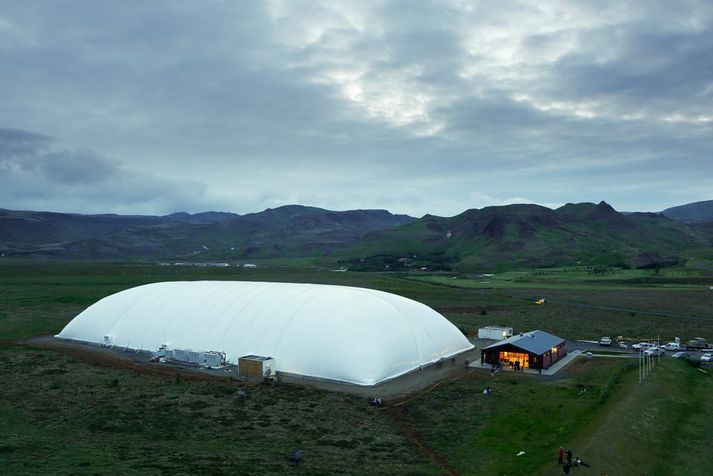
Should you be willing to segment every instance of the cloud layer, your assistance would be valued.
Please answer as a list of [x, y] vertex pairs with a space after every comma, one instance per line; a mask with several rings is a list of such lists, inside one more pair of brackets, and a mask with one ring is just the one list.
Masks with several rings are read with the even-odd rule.
[[169, 181], [150, 174], [143, 174], [128, 170], [115, 161], [90, 151], [58, 149], [53, 138], [14, 129], [0, 129], [0, 204], [10, 203], [14, 209], [39, 210], [85, 211], [108, 211], [129, 214], [151, 214], [159, 210], [208, 205], [205, 201], [205, 186], [200, 183]]
[[17, 2], [0, 12], [1, 109], [0, 166], [3, 174], [0, 206], [92, 211], [164, 212], [213, 208], [243, 212], [294, 202], [331, 208], [386, 208], [403, 213], [452, 215], [468, 208], [522, 201], [556, 205], [567, 201], [606, 201], [623, 210], [658, 210], [674, 205], [713, 198], [713, 55], [713, 4], [705, 1], [661, 2], [467, 2], [455, 0], [444, 2], [152, 2], [127, 1], [111, 6], [94, 2]]

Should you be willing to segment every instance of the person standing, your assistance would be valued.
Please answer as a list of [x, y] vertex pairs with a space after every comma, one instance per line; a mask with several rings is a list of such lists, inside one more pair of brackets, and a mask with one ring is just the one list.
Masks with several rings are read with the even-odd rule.
[[571, 464], [565, 461], [563, 465], [562, 464], [563, 474], [566, 476], [570, 474]]
[[569, 448], [566, 452], [567, 460], [568, 463], [571, 467], [572, 463], [572, 458], [573, 454], [571, 450]]
[[559, 447], [558, 454], [558, 464], [561, 465], [562, 465], [564, 456], [564, 451], [562, 447]]

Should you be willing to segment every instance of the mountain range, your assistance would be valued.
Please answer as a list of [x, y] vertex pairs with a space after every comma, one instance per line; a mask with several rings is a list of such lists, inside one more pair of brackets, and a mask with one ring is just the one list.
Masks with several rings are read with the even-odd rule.
[[383, 210], [357, 210], [340, 212], [295, 205], [291, 205], [244, 215], [219, 212], [208, 212], [195, 214], [179, 213], [163, 216], [84, 215], [62, 213], [0, 210], [0, 251], [4, 256], [85, 259], [195, 258], [206, 259], [236, 259], [254, 257], [287, 257], [320, 256], [355, 242], [369, 232], [407, 223], [415, 219], [404, 215], [395, 215]]
[[314, 207], [291, 205], [244, 215], [220, 212], [190, 214], [182, 212], [161, 216], [90, 215], [43, 212], [0, 210], [0, 254], [8, 257], [74, 259], [114, 259], [243, 260], [253, 258], [319, 257], [329, 262], [340, 262], [351, 269], [377, 270], [422, 267], [434, 269], [486, 270], [583, 264], [656, 267], [679, 263], [691, 257], [713, 255], [713, 200], [674, 207], [659, 213], [619, 213], [605, 202], [568, 204], [555, 210], [536, 205], [522, 204], [471, 209], [453, 217], [425, 216], [419, 219], [382, 210], [332, 211]]
[[465, 270], [487, 270], [584, 264], [647, 267], [665, 266], [681, 262], [694, 250], [705, 249], [713, 246], [713, 227], [708, 224], [689, 224], [674, 220], [657, 213], [619, 213], [605, 202], [597, 203], [568, 204], [555, 210], [536, 205], [512, 205], [469, 210], [450, 218], [427, 216], [406, 225], [370, 233], [357, 243], [333, 254], [354, 268], [377, 269], [387, 266], [391, 269], [398, 269], [405, 265], [450, 268]]
[[703, 223], [713, 221], [713, 200], [701, 201], [679, 206], [668, 208], [660, 213], [669, 218], [686, 223]]

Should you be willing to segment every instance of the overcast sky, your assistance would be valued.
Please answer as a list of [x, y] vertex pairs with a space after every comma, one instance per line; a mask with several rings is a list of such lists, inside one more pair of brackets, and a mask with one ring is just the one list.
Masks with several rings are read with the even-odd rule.
[[0, 1], [0, 208], [102, 213], [162, 214], [177, 211], [221, 210], [242, 213], [295, 203], [333, 209], [384, 208], [396, 213], [453, 215], [470, 208], [513, 203], [536, 203], [554, 207], [570, 202], [605, 200], [619, 210], [657, 211], [672, 206], [713, 198], [713, 1], [698, 1], [442, 1], [189, 1]]

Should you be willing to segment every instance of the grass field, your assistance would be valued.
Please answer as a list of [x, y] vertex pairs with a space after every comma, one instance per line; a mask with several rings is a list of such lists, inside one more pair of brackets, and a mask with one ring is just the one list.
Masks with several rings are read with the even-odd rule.
[[[385, 415], [380, 415], [362, 399], [346, 395], [288, 386], [249, 386], [241, 398], [238, 386], [213, 382], [195, 382], [144, 376], [125, 371], [95, 367], [52, 352], [3, 349], [0, 353], [0, 368], [3, 384], [0, 388], [0, 473], [5, 474], [64, 474], [75, 473], [108, 474], [282, 474], [290, 472], [301, 474], [439, 474], [438, 468], [411, 447], [409, 441], [392, 426]], [[305, 461], [299, 468], [292, 468], [285, 455], [296, 447], [305, 451]]]
[[[586, 474], [677, 474], [677, 468], [687, 468], [686, 474], [708, 474], [713, 456], [706, 448], [713, 436], [713, 424], [710, 416], [713, 406], [710, 396], [713, 385], [713, 378], [701, 373], [686, 363], [670, 359], [662, 362], [641, 386], [637, 382], [637, 368], [616, 359], [578, 359], [567, 370], [567, 378], [553, 381], [538, 381], [526, 375], [513, 374], [466, 379], [452, 383], [415, 402], [404, 411], [408, 419], [431, 446], [455, 466], [460, 474], [558, 474], [556, 460], [558, 447], [570, 448], [591, 466]], [[487, 384], [495, 388], [489, 397], [480, 393]], [[688, 459], [691, 454], [699, 455], [694, 468]]]
[[[451, 321], [463, 328], [473, 329], [490, 324], [508, 325], [520, 330], [527, 330], [547, 325], [545, 329], [567, 338], [598, 339], [603, 335], [616, 336], [620, 335], [633, 339], [660, 338], [667, 341], [679, 337], [685, 340], [698, 336], [713, 338], [713, 279], [707, 271], [697, 269], [653, 270], [626, 270], [602, 268], [603, 272], [593, 273], [585, 268], [553, 268], [555, 269], [515, 271], [473, 278], [441, 275], [409, 275], [407, 279], [455, 289], [467, 289], [474, 293], [502, 297], [497, 304], [480, 308], [447, 308], [441, 309]], [[543, 306], [534, 305], [534, 301], [544, 297], [548, 303]]]
[[688, 474], [709, 474], [713, 464], [713, 452], [709, 449], [713, 436], [713, 376], [701, 372], [686, 362], [673, 359], [661, 359], [654, 371], [639, 385], [637, 370], [622, 375], [614, 405], [610, 405], [596, 420], [596, 424], [590, 425], [583, 431], [564, 442], [567, 447], [575, 448], [583, 460], [611, 474], [649, 474], [653, 475]]
[[[604, 334], [705, 336], [713, 337], [711, 297], [702, 290], [665, 289], [665, 284], [629, 284], [623, 293], [605, 282], [598, 289], [549, 289], [546, 298], [560, 303], [535, 306], [530, 298], [542, 296], [542, 280], [532, 282], [530, 288], [472, 288], [415, 279], [410, 275], [331, 272], [314, 268], [178, 268], [136, 264], [18, 263], [0, 265], [0, 474], [365, 474], [440, 474], [452, 468], [462, 474], [558, 474], [554, 459], [558, 445], [570, 446], [592, 466], [591, 474], [671, 474], [684, 467], [686, 474], [703, 474], [698, 463], [710, 464], [709, 443], [713, 437], [712, 378], [685, 363], [665, 359], [643, 386], [636, 383], [636, 371], [618, 359], [577, 360], [557, 380], [543, 380], [525, 375], [500, 374], [494, 378], [473, 372], [388, 410], [376, 410], [358, 397], [284, 385], [239, 387], [236, 382], [201, 382], [179, 377], [141, 375], [131, 371], [91, 365], [64, 354], [15, 345], [15, 339], [56, 332], [84, 308], [107, 295], [143, 283], [181, 279], [231, 279], [326, 283], [370, 287], [404, 295], [435, 307], [465, 331], [486, 324], [509, 324], [520, 330], [539, 328], [571, 338], [597, 338]], [[295, 447], [305, 451], [305, 460], [298, 468], [289, 464], [284, 456]], [[647, 311], [701, 317], [697, 320], [657, 316]], [[626, 312], [567, 304], [598, 306], [603, 299], [608, 307], [636, 309]], [[496, 389], [489, 398], [480, 393], [486, 384]]]

